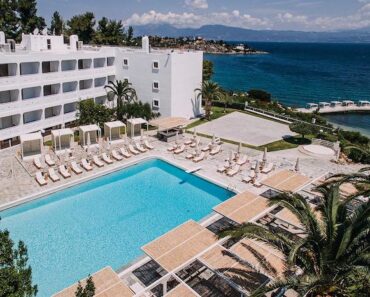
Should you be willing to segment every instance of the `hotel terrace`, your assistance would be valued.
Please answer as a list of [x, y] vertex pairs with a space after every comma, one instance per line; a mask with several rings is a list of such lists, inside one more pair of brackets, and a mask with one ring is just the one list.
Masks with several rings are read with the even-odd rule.
[[[90, 199], [81, 192], [75, 193], [76, 187], [101, 181], [102, 186], [124, 180], [119, 195], [124, 195], [128, 189], [123, 185], [140, 172], [124, 174], [151, 160], [160, 160], [172, 166], [169, 171], [181, 170], [171, 199], [175, 204], [184, 184], [198, 189], [206, 182], [210, 192], [232, 194], [219, 201], [197, 220], [190, 217], [169, 228], [137, 247], [137, 256], [128, 261], [117, 259], [121, 266], [112, 268], [109, 262], [85, 274], [91, 273], [96, 287], [95, 296], [199, 296], [245, 296], [274, 279], [283, 276], [286, 268], [284, 254], [260, 242], [244, 238], [238, 241], [228, 238], [218, 239], [217, 234], [226, 228], [249, 222], [276, 229], [298, 239], [305, 236], [305, 231], [291, 212], [279, 206], [270, 206], [269, 199], [282, 192], [300, 193], [314, 206], [317, 195], [314, 188], [332, 174], [359, 170], [357, 165], [343, 166], [333, 161], [334, 155], [311, 155], [298, 149], [270, 152], [247, 148], [234, 134], [243, 128], [234, 123], [230, 133], [224, 130], [222, 138], [241, 144], [236, 145], [210, 134], [198, 136], [196, 129], [184, 129], [196, 114], [190, 98], [194, 98], [194, 89], [200, 85], [202, 54], [151, 51], [145, 38], [141, 50], [84, 47], [75, 36], [71, 37], [69, 45], [64, 45], [62, 37], [42, 35], [26, 35], [19, 46], [0, 38], [3, 45], [0, 55], [1, 89], [1, 99], [4, 106], [0, 132], [3, 140], [12, 138], [13, 146], [0, 151], [0, 209], [5, 212], [4, 222], [13, 215], [43, 207], [42, 203], [60, 192], [63, 200]], [[163, 117], [149, 122], [141, 118], [105, 123], [103, 128], [93, 125], [67, 127], [75, 120], [75, 103], [80, 99], [92, 97], [103, 104], [107, 101], [103, 85], [113, 78], [122, 79], [127, 76], [133, 84], [142, 100], [159, 107]], [[68, 279], [50, 289], [41, 288], [57, 297], [73, 297], [77, 287], [74, 271], [69, 271]], [[143, 178], [130, 185], [148, 195], [130, 215], [134, 217], [149, 201], [149, 195], [156, 195]], [[103, 220], [108, 232], [110, 219], [97, 210], [88, 216], [94, 220]], [[191, 197], [190, 207], [182, 209], [181, 214], [191, 213], [199, 197]], [[340, 190], [344, 198], [357, 190], [346, 184]], [[93, 262], [97, 254], [88, 254], [78, 265], [83, 268], [85, 261]], [[108, 256], [124, 246], [109, 246], [103, 256]], [[101, 193], [95, 203], [110, 199], [110, 193]], [[144, 219], [153, 222], [152, 228], [163, 219], [148, 216]], [[22, 211], [17, 208], [37, 202], [41, 204]], [[142, 232], [135, 229], [132, 238], [124, 237], [127, 244]], [[54, 213], [58, 207], [37, 214], [39, 219], [49, 212]], [[96, 239], [96, 243], [105, 248], [103, 236]], [[296, 292], [288, 290], [284, 296], [297, 296]], [[159, 82], [161, 90], [153, 90], [154, 82]], [[62, 273], [56, 273], [51, 279], [63, 278]], [[247, 133], [253, 133], [253, 126], [249, 126]], [[154, 102], [154, 98], [160, 98], [160, 105]], [[262, 130], [256, 137], [261, 141]], [[167, 186], [171, 187], [170, 172]], [[63, 68], [70, 72], [65, 77]], [[144, 222], [136, 221], [138, 228]], [[155, 180], [157, 176], [145, 175]], [[58, 251], [69, 254], [71, 250]], [[63, 238], [66, 242], [75, 238]], [[148, 125], [157, 128], [148, 130]], [[63, 214], [65, 219], [71, 214]]]

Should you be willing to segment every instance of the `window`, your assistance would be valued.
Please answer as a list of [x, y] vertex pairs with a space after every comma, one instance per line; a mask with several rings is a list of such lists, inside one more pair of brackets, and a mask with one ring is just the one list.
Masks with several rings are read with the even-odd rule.
[[159, 62], [157, 61], [153, 61], [152, 68], [156, 70], [159, 69]]
[[123, 60], [123, 67], [128, 67], [129, 66], [129, 62], [127, 58], [126, 58], [124, 59]]
[[153, 89], [155, 90], [159, 90], [159, 82], [158, 81], [154, 81], [153, 84]]
[[51, 50], [51, 39], [47, 39], [47, 49], [50, 50]]
[[157, 99], [153, 99], [153, 100], [152, 104], [153, 108], [158, 109], [160, 106], [160, 101]]

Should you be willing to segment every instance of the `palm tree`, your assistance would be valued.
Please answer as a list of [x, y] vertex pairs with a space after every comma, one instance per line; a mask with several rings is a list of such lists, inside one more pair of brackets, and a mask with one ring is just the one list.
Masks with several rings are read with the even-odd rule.
[[[252, 223], [246, 223], [240, 226], [228, 229], [218, 235], [221, 237], [230, 236], [234, 238], [248, 237], [261, 241], [282, 252], [286, 256], [287, 273], [284, 279], [277, 279], [254, 293], [255, 296], [260, 296], [278, 288], [293, 289], [303, 296], [349, 296], [351, 289], [357, 290], [360, 286], [367, 286], [359, 280], [352, 281], [359, 275], [364, 275], [366, 280], [370, 280], [369, 268], [370, 264], [370, 201], [364, 202], [350, 211], [350, 203], [361, 194], [365, 193], [369, 194], [370, 177], [364, 173], [358, 173], [353, 175], [336, 176], [333, 180], [317, 188], [321, 192], [322, 198], [314, 211], [304, 197], [298, 194], [290, 194], [286, 193], [274, 198], [270, 199], [270, 205], [278, 204], [290, 210], [299, 220], [305, 230], [306, 236], [297, 240], [285, 235], [277, 230]], [[366, 184], [368, 188], [344, 200], [340, 199], [339, 187], [344, 182], [352, 182]], [[354, 296], [361, 296], [354, 293]]]
[[110, 83], [103, 88], [110, 90], [108, 92], [108, 100], [114, 102], [114, 99], [118, 100], [117, 101], [117, 119], [120, 120], [122, 119], [122, 106], [123, 102], [131, 103], [131, 102], [136, 100], [137, 98], [136, 92], [134, 88], [132, 88], [132, 84], [126, 79], [122, 81], [120, 81], [116, 80], [115, 82], [111, 81], [108, 82]]
[[211, 111], [212, 105], [212, 101], [215, 100], [219, 100], [221, 96], [222, 93], [220, 88], [218, 84], [211, 81], [203, 81], [201, 88], [194, 89], [196, 93], [197, 91], [197, 99], [203, 99], [205, 102], [205, 115], [207, 120], [210, 120]]

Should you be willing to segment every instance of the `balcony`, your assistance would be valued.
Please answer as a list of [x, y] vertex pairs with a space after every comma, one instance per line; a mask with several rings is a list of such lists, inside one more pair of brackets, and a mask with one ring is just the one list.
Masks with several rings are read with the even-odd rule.
[[71, 113], [76, 112], [77, 108], [77, 102], [71, 102], [73, 103], [68, 103], [64, 105], [64, 114], [68, 114]]
[[47, 85], [43, 86], [43, 96], [49, 96], [59, 94], [60, 90], [60, 84], [54, 84], [50, 85]]
[[42, 115], [43, 111], [41, 108], [40, 110], [38, 110], [27, 112], [23, 114], [23, 122], [24, 124], [28, 124], [39, 121], [42, 119]]
[[45, 109], [45, 119], [46, 119], [59, 116], [61, 113], [62, 106], [60, 104], [59, 106], [49, 107]]
[[0, 130], [2, 130], [14, 127], [19, 125], [20, 123], [20, 114], [18, 114], [16, 115], [8, 116], [0, 118]]
[[75, 60], [63, 60], [61, 63], [62, 72], [63, 71], [71, 71], [76, 70], [77, 61]]
[[115, 61], [115, 57], [107, 57], [107, 66], [113, 66]]
[[16, 76], [17, 74], [17, 64], [15, 63], [9, 63], [7, 64], [0, 64], [0, 78], [10, 77], [12, 76]]
[[22, 89], [22, 100], [25, 100], [32, 99], [40, 97], [41, 93], [41, 87], [39, 86], [35, 87], [26, 88]]
[[39, 74], [40, 63], [38, 62], [25, 62], [20, 64], [20, 75], [30, 75]]
[[49, 73], [58, 72], [59, 70], [59, 61], [44, 61], [46, 62], [42, 62], [42, 73]]
[[15, 89], [14, 90], [0, 91], [0, 104], [7, 103], [16, 102], [19, 98], [19, 90]]
[[101, 68], [105, 67], [106, 58], [95, 58], [94, 61], [94, 68]]
[[101, 105], [105, 105], [107, 102], [107, 96], [100, 96], [95, 98], [95, 103]]
[[84, 90], [92, 88], [93, 82], [93, 80], [91, 79], [87, 79], [85, 80], [81, 80], [79, 83], [79, 90]]
[[95, 78], [94, 83], [94, 87], [102, 87], [106, 85], [106, 77], [101, 77], [99, 78]]
[[77, 91], [77, 87], [78, 83], [77, 81], [73, 81], [71, 82], [67, 82], [63, 83], [63, 93], [73, 92]]
[[92, 59], [79, 59], [78, 62], [78, 68], [79, 70], [83, 70], [90, 69], [92, 65]]

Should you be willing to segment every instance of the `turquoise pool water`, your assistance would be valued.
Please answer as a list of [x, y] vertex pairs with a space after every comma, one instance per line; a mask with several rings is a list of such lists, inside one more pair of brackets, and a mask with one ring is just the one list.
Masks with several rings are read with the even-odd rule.
[[33, 272], [33, 278], [39, 289], [39, 297], [49, 296], [82, 278], [108, 265], [118, 269], [142, 254], [140, 247], [178, 225], [190, 219], [199, 220], [209, 214], [214, 206], [234, 195], [234, 193], [160, 160], [150, 160], [56, 193], [44, 198], [1, 212], [0, 229], [8, 228], [14, 241], [22, 240], [26, 243]]

